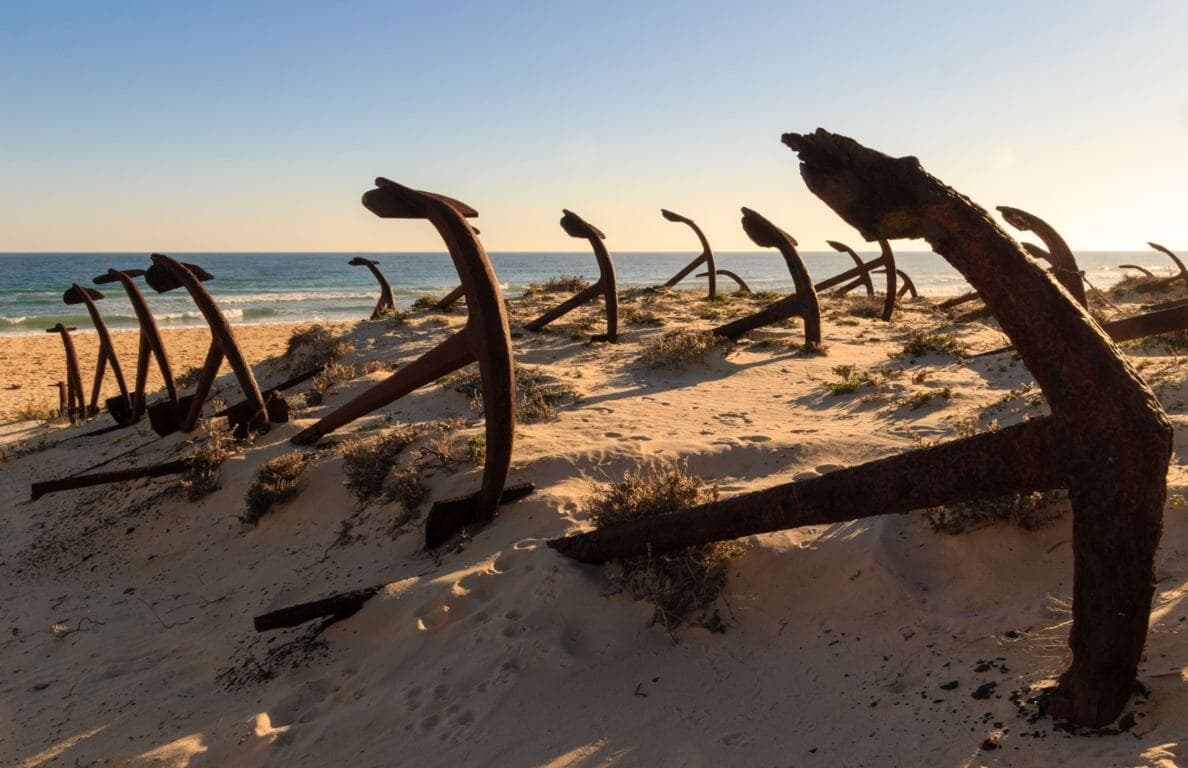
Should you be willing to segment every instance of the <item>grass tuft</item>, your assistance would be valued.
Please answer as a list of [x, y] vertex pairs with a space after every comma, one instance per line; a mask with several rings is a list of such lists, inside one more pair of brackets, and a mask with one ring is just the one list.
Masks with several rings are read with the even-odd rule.
[[926, 518], [935, 532], [951, 535], [959, 535], [1001, 522], [1008, 522], [1028, 531], [1037, 530], [1051, 525], [1062, 516], [1067, 506], [1063, 502], [1067, 497], [1067, 492], [1063, 490], [1020, 493], [999, 497], [932, 508], [925, 511]]
[[[608, 577], [619, 589], [629, 591], [636, 600], [649, 600], [655, 607], [653, 621], [671, 629], [696, 618], [705, 626], [720, 630], [724, 626], [718, 611], [706, 616], [726, 586], [726, 563], [742, 551], [737, 544], [721, 542], [691, 547], [681, 551], [655, 555], [650, 554], [615, 562], [608, 566]], [[657, 467], [645, 472], [627, 472], [622, 479], [598, 490], [585, 507], [594, 525], [601, 527], [672, 512], [717, 499], [718, 487], [689, 474], [686, 463], [682, 462]]]
[[959, 341], [953, 333], [944, 333], [926, 332], [913, 329], [909, 333], [900, 351], [891, 356], [898, 357], [918, 358], [931, 354], [951, 356], [959, 359], [963, 358], [967, 350], [966, 345]]
[[[516, 396], [516, 421], [523, 423], [531, 423], [554, 418], [560, 405], [577, 402], [582, 398], [576, 388], [538, 368], [516, 365], [515, 370]], [[476, 413], [483, 414], [482, 385], [481, 374], [476, 366], [470, 366], [444, 380], [445, 386], [461, 393], [469, 399], [471, 407]]]
[[275, 506], [296, 497], [301, 490], [304, 472], [309, 465], [308, 456], [298, 451], [294, 451], [269, 460], [258, 469], [254, 478], [245, 495], [246, 508], [239, 519], [246, 524], [254, 525]]
[[326, 366], [343, 358], [353, 351], [353, 345], [324, 325], [316, 324], [296, 328], [288, 340], [284, 357], [288, 362], [291, 371], [306, 371], [318, 366]]
[[653, 340], [644, 350], [641, 357], [642, 362], [649, 368], [665, 368], [682, 367], [694, 361], [702, 360], [708, 352], [722, 344], [723, 340], [708, 330], [686, 329], [667, 331]]
[[358, 501], [365, 504], [375, 498], [384, 495], [386, 480], [396, 463], [401, 452], [418, 437], [418, 431], [412, 427], [400, 427], [388, 433], [356, 438], [345, 442], [341, 447], [344, 469], [347, 479], [347, 485]]

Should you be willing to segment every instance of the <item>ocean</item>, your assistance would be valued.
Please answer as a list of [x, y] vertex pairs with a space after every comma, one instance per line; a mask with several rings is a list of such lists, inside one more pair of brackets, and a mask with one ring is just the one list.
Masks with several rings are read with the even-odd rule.
[[[200, 265], [216, 277], [206, 285], [233, 324], [352, 320], [368, 316], [379, 294], [376, 283], [367, 269], [346, 264], [356, 254], [377, 260], [396, 292], [398, 307], [407, 308], [418, 296], [440, 296], [458, 283], [448, 253], [173, 253], [175, 258]], [[94, 286], [92, 279], [110, 269], [148, 268], [149, 258], [145, 253], [0, 253], [0, 334], [40, 333], [59, 322], [89, 331], [91, 323], [83, 305], [65, 306], [61, 295], [74, 282], [100, 289], [107, 297], [98, 304], [112, 329], [136, 327], [133, 311], [118, 285]], [[558, 275], [581, 275], [595, 280], [599, 272], [589, 251], [548, 253], [491, 253], [490, 257], [504, 293], [510, 297], [518, 296], [529, 283]], [[620, 288], [660, 285], [694, 257], [692, 253], [612, 252]], [[754, 290], [790, 291], [792, 282], [777, 251], [715, 253], [718, 267], [738, 272]], [[968, 290], [963, 278], [945, 261], [933, 253], [896, 253], [898, 266], [912, 278], [922, 295], [949, 296]], [[1154, 251], [1077, 253], [1078, 261], [1095, 287], [1106, 288], [1123, 277], [1119, 264], [1138, 264], [1169, 275], [1169, 260]], [[202, 326], [201, 317], [183, 289], [159, 295], [139, 281], [161, 327]], [[810, 252], [802, 254], [816, 281], [849, 268], [853, 264], [844, 254]], [[706, 281], [689, 276], [680, 288], [703, 287]], [[734, 283], [722, 277], [722, 285], [732, 291]], [[875, 257], [877, 252], [863, 252], [864, 259]]]

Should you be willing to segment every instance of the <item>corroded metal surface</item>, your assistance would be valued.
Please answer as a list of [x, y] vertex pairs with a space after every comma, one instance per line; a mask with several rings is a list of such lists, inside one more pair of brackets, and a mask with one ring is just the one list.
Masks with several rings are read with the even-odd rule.
[[607, 329], [605, 334], [591, 336], [594, 341], [617, 341], [618, 306], [616, 277], [613, 263], [603, 241], [606, 235], [571, 211], [564, 209], [560, 225], [572, 237], [587, 240], [593, 250], [600, 272], [599, 280], [556, 307], [523, 326], [528, 331], [539, 331], [555, 320], [602, 295], [604, 299]]
[[132, 406], [123, 372], [106, 324], [95, 302], [104, 298], [103, 294], [97, 290], [83, 287], [76, 283], [62, 295], [64, 302], [68, 305], [85, 304], [99, 338], [99, 348], [90, 402], [88, 410], [94, 413], [98, 413], [98, 401], [106, 368], [109, 363], [120, 392], [118, 398], [122, 401], [117, 410], [124, 412], [130, 411]]
[[163, 254], [152, 254], [152, 265], [146, 273], [146, 282], [158, 292], [166, 292], [181, 287], [186, 289], [208, 325], [211, 333], [211, 342], [193, 393], [180, 400], [177, 404], [165, 403], [150, 408], [150, 419], [156, 432], [163, 436], [179, 429], [186, 432], [193, 431], [201, 415], [204, 404], [224, 359], [228, 362], [252, 411], [251, 430], [257, 432], [267, 432], [270, 427], [269, 415], [253, 373], [237, 344], [232, 327], [202, 283], [214, 277], [197, 265], [179, 262]]
[[510, 334], [499, 285], [483, 247], [465, 217], [477, 216], [477, 212], [463, 203], [441, 195], [418, 191], [379, 177], [376, 188], [364, 194], [363, 205], [380, 217], [427, 219], [443, 238], [462, 283], [469, 312], [466, 326], [433, 349], [297, 434], [291, 441], [303, 446], [472, 362], [479, 362], [485, 418], [486, 457], [480, 490], [461, 498], [435, 503], [426, 523], [426, 544], [436, 548], [466, 526], [485, 523], [495, 515], [509, 470], [514, 438], [515, 390]]
[[958, 269], [981, 294], [1048, 398], [1052, 414], [999, 430], [683, 510], [554, 540], [549, 544], [566, 555], [587, 562], [665, 552], [697, 544], [806, 525], [825, 524], [1028, 491], [1067, 488], [1074, 513], [1074, 555], [1072, 661], [1046, 703], [1051, 713], [1084, 726], [1099, 727], [1117, 718], [1131, 695], [1146, 636], [1154, 586], [1154, 556], [1160, 533], [1173, 431], [1155, 396], [1096, 323], [977, 206], [924, 171], [915, 157], [893, 158], [866, 148], [850, 139], [820, 130], [810, 135], [786, 134], [782, 140], [800, 155], [801, 172], [809, 188], [868, 239], [922, 238]]
[[716, 268], [713, 253], [708, 240], [698, 225], [691, 219], [667, 209], [661, 209], [661, 215], [670, 222], [685, 224], [691, 228], [700, 242], [702, 252], [665, 283], [663, 287], [670, 288], [675, 286], [698, 267], [705, 263], [708, 267], [707, 271], [697, 275], [698, 277], [705, 276], [708, 280], [708, 298], [713, 299], [716, 295], [716, 277], [719, 272]]
[[801, 317], [804, 322], [805, 345], [819, 345], [821, 341], [820, 311], [818, 298], [805, 264], [796, 249], [796, 242], [793, 237], [753, 210], [743, 207], [742, 225], [744, 230], [757, 246], [777, 248], [784, 258], [794, 284], [795, 292], [750, 315], [737, 319], [713, 329], [713, 334], [730, 339], [736, 339], [747, 332], [795, 316]]
[[381, 295], [369, 319], [375, 320], [385, 315], [396, 311], [394, 295], [390, 284], [379, 268], [377, 261], [360, 257], [354, 257], [347, 264], [355, 266], [366, 266], [371, 272], [380, 285]]
[[119, 424], [129, 424], [138, 420], [145, 412], [146, 396], [145, 389], [150, 358], [155, 359], [162, 377], [169, 401], [176, 406], [179, 398], [169, 359], [155, 319], [134, 279], [145, 274], [144, 269], [121, 270], [109, 269], [108, 272], [93, 279], [96, 284], [119, 282], [125, 291], [137, 318], [139, 330], [139, 340], [136, 374], [130, 411], [124, 398], [109, 398], [105, 406]]

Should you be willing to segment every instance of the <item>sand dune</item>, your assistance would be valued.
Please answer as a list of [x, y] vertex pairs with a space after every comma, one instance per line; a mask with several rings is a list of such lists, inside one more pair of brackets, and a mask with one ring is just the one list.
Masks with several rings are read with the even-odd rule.
[[[5, 583], [0, 631], [0, 762], [5, 765], [260, 766], [659, 766], [1178, 765], [1188, 747], [1188, 528], [1183, 509], [1186, 410], [1183, 360], [1154, 343], [1129, 348], [1172, 416], [1177, 432], [1152, 625], [1140, 678], [1150, 694], [1134, 698], [1126, 733], [1088, 737], [1056, 731], [1046, 718], [1030, 723], [1026, 692], [1064, 667], [1072, 572], [1069, 515], [1035, 532], [1001, 522], [958, 536], [935, 532], [921, 513], [749, 537], [718, 608], [728, 627], [722, 634], [691, 624], [671, 633], [650, 623], [651, 607], [608, 590], [601, 568], [575, 565], [544, 546], [547, 539], [584, 527], [592, 488], [644, 463], [680, 458], [728, 495], [885, 456], [920, 444], [1046, 412], [1026, 370], [1009, 355], [960, 363], [948, 356], [894, 357], [911, 329], [940, 330], [973, 347], [991, 349], [1003, 337], [983, 320], [953, 323], [924, 302], [909, 306], [891, 326], [860, 315], [862, 301], [824, 303], [825, 357], [802, 356], [789, 349], [800, 329], [777, 327], [683, 367], [647, 368], [639, 355], [659, 334], [681, 326], [705, 326], [755, 305], [741, 298], [717, 305], [680, 293], [626, 297], [623, 341], [616, 345], [583, 343], [598, 308], [585, 308], [545, 335], [516, 334], [517, 364], [542, 367], [581, 393], [552, 418], [519, 426], [510, 481], [532, 480], [539, 490], [445, 552], [423, 552], [420, 527], [395, 502], [361, 507], [344, 486], [341, 453], [317, 449], [302, 493], [250, 527], [239, 522], [245, 491], [261, 463], [292, 450], [289, 437], [385, 374], [379, 370], [333, 388], [325, 401], [246, 445], [223, 465], [220, 490], [191, 504], [170, 477], [27, 500], [30, 482], [73, 472], [145, 443], [113, 467], [183, 456], [201, 436], [174, 435], [155, 441], [146, 424], [89, 441], [68, 439], [89, 427], [45, 427], [11, 420], [0, 426], [0, 498], [6, 500], [0, 570]], [[460, 393], [434, 384], [343, 430], [342, 435], [381, 433], [397, 424], [446, 422], [437, 438], [461, 446], [483, 425]], [[462, 311], [447, 315], [414, 313], [406, 323], [362, 322], [347, 330], [356, 350], [346, 362], [409, 361], [465, 321]], [[356, 615], [312, 638], [305, 628], [256, 635], [252, 615], [378, 582], [390, 585]], [[49, 336], [0, 339], [5, 368], [0, 409], [8, 417], [61, 368], [59, 341]], [[467, 464], [427, 475], [427, 502], [474, 489], [481, 470]], [[251, 361], [282, 352], [290, 328], [255, 326], [236, 329]], [[204, 331], [167, 331], [171, 353], [180, 370], [206, 353]], [[827, 392], [841, 364], [873, 379], [850, 395]], [[513, 327], [557, 298], [513, 301]], [[264, 386], [287, 375], [285, 362], [277, 358], [256, 367]], [[85, 379], [95, 352], [80, 334]], [[235, 397], [233, 380], [222, 376], [223, 397]]]

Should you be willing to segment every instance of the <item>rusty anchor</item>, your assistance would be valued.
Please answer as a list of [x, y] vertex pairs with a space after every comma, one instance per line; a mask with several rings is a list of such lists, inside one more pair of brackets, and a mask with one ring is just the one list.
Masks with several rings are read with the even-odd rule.
[[229, 363], [249, 405], [251, 431], [266, 432], [270, 429], [269, 412], [251, 369], [246, 362], [236, 342], [232, 328], [202, 283], [214, 277], [197, 265], [181, 263], [163, 254], [151, 254], [152, 264], [145, 274], [146, 282], [159, 293], [184, 287], [207, 322], [211, 333], [211, 342], [193, 393], [178, 400], [156, 404], [149, 408], [150, 421], [155, 432], [163, 436], [178, 430], [189, 432], [194, 430], [201, 415], [203, 406], [224, 359]]
[[88, 410], [92, 413], [98, 413], [98, 400], [106, 367], [110, 365], [120, 393], [117, 399], [121, 402], [116, 410], [125, 413], [130, 412], [132, 407], [125, 379], [107, 326], [95, 302], [104, 298], [103, 294], [97, 290], [83, 287], [75, 283], [63, 294], [63, 301], [68, 305], [85, 304], [99, 338], [99, 351], [95, 369], [95, 375]]
[[816, 346], [821, 344], [821, 330], [819, 300], [805, 265], [796, 248], [796, 242], [794, 238], [751, 209], [744, 207], [742, 211], [742, 227], [754, 243], [762, 247], [776, 248], [783, 256], [794, 283], [795, 292], [750, 315], [737, 319], [713, 329], [715, 335], [734, 340], [749, 331], [795, 316], [801, 317], [804, 322], [805, 344]]
[[509, 471], [513, 444], [515, 413], [515, 386], [510, 335], [499, 285], [483, 247], [465, 217], [477, 216], [477, 212], [465, 204], [445, 196], [415, 190], [383, 178], [376, 179], [376, 187], [363, 195], [363, 205], [381, 218], [429, 219], [443, 238], [465, 290], [469, 315], [465, 327], [431, 350], [294, 436], [292, 442], [301, 445], [313, 444], [323, 436], [387, 404], [472, 362], [479, 363], [485, 418], [486, 458], [480, 491], [465, 496], [435, 503], [426, 522], [426, 544], [430, 549], [441, 545], [464, 527], [491, 521], [499, 504]]
[[370, 317], [371, 320], [375, 320], [386, 314], [396, 312], [395, 301], [391, 285], [378, 267], [379, 262], [359, 256], [351, 259], [348, 264], [354, 266], [366, 266], [371, 272], [380, 285], [381, 295]]
[[600, 275], [599, 280], [562, 303], [523, 326], [526, 330], [537, 332], [553, 321], [594, 299], [601, 293], [605, 300], [607, 333], [591, 336], [592, 341], [617, 341], [618, 307], [616, 277], [613, 263], [603, 241], [606, 235], [571, 211], [563, 208], [563, 216], [560, 221], [562, 228], [572, 237], [587, 240], [592, 248], [599, 268]]
[[873, 286], [870, 282], [869, 273], [874, 270], [882, 268], [886, 277], [886, 292], [881, 318], [888, 323], [892, 319], [897, 299], [902, 292], [897, 292], [897, 281], [901, 272], [897, 269], [894, 254], [889, 243], [884, 240], [879, 240], [881, 255], [868, 262], [863, 262], [853, 250], [838, 241], [827, 241], [837, 251], [848, 253], [856, 263], [855, 267], [819, 282], [814, 287], [820, 293], [840, 286], [844, 293], [860, 285], [867, 285], [869, 294], [873, 296]]
[[72, 421], [85, 419], [88, 415], [83, 393], [82, 379], [76, 350], [70, 333], [78, 329], [72, 326], [68, 327], [59, 323], [50, 328], [46, 329], [46, 333], [55, 333], [59, 334], [63, 344], [65, 354], [66, 374], [66, 407], [64, 412]]
[[[1039, 217], [1017, 208], [998, 205], [997, 209], [1008, 224], [1021, 231], [1031, 232], [1041, 239], [1047, 250], [1027, 242], [1020, 244], [1033, 258], [1048, 262], [1051, 273], [1056, 279], [1082, 307], [1089, 307], [1084, 285], [1084, 275], [1066, 241], [1052, 226]], [[950, 309], [981, 298], [976, 290], [952, 298], [938, 305], [942, 309]]]
[[672, 513], [616, 525], [550, 542], [560, 553], [587, 563], [664, 552], [697, 544], [801, 526], [833, 523], [1027, 491], [1068, 488], [1074, 515], [1074, 556], [1072, 662], [1046, 701], [1049, 713], [1083, 726], [1099, 727], [1117, 718], [1132, 694], [1147, 632], [1154, 587], [1154, 554], [1159, 540], [1173, 430], [1153, 393], [1096, 324], [981, 208], [924, 171], [915, 157], [893, 158], [821, 129], [811, 135], [785, 134], [782, 141], [799, 154], [802, 175], [811, 190], [867, 238], [923, 238], [966, 277], [1000, 321], [1050, 402], [1051, 415], [999, 430]]
[[707, 271], [696, 275], [698, 277], [704, 276], [708, 278], [708, 298], [712, 300], [716, 295], [716, 277], [719, 272], [716, 268], [712, 250], [705, 235], [698, 225], [691, 219], [667, 209], [661, 209], [661, 215], [670, 222], [685, 224], [691, 228], [699, 240], [703, 252], [696, 257], [665, 283], [663, 287], [672, 288], [702, 264], [707, 264]]
[[1164, 254], [1172, 261], [1178, 273], [1170, 277], [1160, 278], [1149, 270], [1141, 266], [1128, 264], [1120, 265], [1120, 269], [1131, 269], [1139, 271], [1146, 277], [1155, 279], [1155, 282], [1140, 286], [1137, 290], [1148, 291], [1161, 290], [1177, 282], [1183, 282], [1188, 289], [1188, 271], [1183, 262], [1171, 249], [1154, 242], [1148, 242], [1148, 246], [1155, 250]]
[[[743, 293], [750, 294], [752, 291], [745, 281], [736, 273], [732, 271], [720, 268], [715, 268], [715, 275], [728, 277], [736, 283], [738, 287], [737, 291]], [[695, 277], [708, 277], [709, 273], [705, 272], [699, 273]]]
[[[847, 253], [855, 263], [855, 268], [862, 270], [861, 274], [850, 283], [834, 289], [834, 295], [844, 296], [858, 287], [864, 287], [868, 298], [873, 298], [875, 294], [873, 282], [870, 278], [870, 270], [853, 249], [846, 245], [837, 241], [827, 241], [828, 244], [836, 250]], [[913, 281], [902, 269], [895, 268], [895, 273], [898, 279], [902, 284], [896, 293], [896, 300], [900, 299], [909, 294], [912, 300], [917, 300], [919, 295]]]
[[132, 402], [130, 409], [126, 398], [118, 397], [108, 399], [105, 404], [109, 412], [119, 425], [128, 425], [138, 421], [145, 411], [147, 373], [151, 357], [156, 360], [170, 402], [176, 405], [178, 398], [177, 390], [168, 356], [154, 317], [140, 289], [134, 282], [134, 278], [145, 275], [145, 271], [137, 269], [125, 270], [109, 269], [107, 273], [94, 277], [93, 282], [101, 285], [117, 282], [121, 284], [131, 304], [138, 323], [139, 333], [137, 364], [134, 388], [131, 398]]

